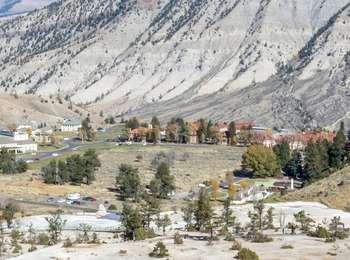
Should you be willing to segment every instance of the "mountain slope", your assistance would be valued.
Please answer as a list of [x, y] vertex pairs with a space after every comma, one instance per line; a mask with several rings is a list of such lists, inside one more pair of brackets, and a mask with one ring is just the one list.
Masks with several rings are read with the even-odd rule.
[[311, 125], [329, 125], [350, 116], [350, 81], [348, 77], [350, 64], [350, 0], [253, 0], [249, 1], [243, 0], [172, 0], [80, 1], [66, 0], [55, 3], [44, 9], [0, 25], [0, 65], [0, 83], [2, 91], [41, 95], [68, 95], [73, 102], [86, 104], [94, 111], [103, 110], [108, 113], [118, 115], [135, 114], [149, 117], [157, 113], [162, 119], [178, 115], [189, 118], [208, 117], [215, 119], [252, 119], [260, 123], [288, 127], [303, 127]]
[[0, 17], [3, 17], [16, 15], [26, 13], [34, 10], [35, 9], [39, 9], [44, 7], [57, 0], [0, 0]]

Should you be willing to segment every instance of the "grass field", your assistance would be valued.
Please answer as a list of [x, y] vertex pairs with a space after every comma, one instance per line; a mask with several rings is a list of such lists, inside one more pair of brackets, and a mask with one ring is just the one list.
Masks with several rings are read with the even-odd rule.
[[[83, 185], [79, 186], [64, 185], [58, 186], [44, 184], [40, 176], [40, 171], [41, 167], [47, 164], [49, 160], [37, 162], [30, 165], [30, 169], [27, 173], [13, 176], [3, 175], [0, 176], [0, 193], [7, 197], [20, 198], [35, 200], [39, 199], [44, 196], [63, 196], [68, 193], [74, 192], [78, 192], [83, 195], [93, 196], [101, 200], [106, 200], [117, 205], [122, 205], [116, 196], [114, 190], [115, 180], [119, 165], [123, 163], [128, 163], [139, 169], [139, 173], [143, 184], [146, 185], [153, 178], [155, 171], [151, 166], [151, 162], [157, 153], [162, 152], [172, 155], [173, 161], [170, 171], [175, 176], [176, 192], [186, 192], [198, 186], [199, 183], [214, 178], [219, 179], [224, 177], [226, 172], [231, 171], [240, 167], [240, 163], [241, 155], [245, 148], [234, 147], [201, 145], [203, 146], [165, 145], [158, 146], [150, 145], [146, 146], [138, 145], [126, 145], [118, 146], [106, 144], [100, 144], [92, 146], [98, 151], [102, 166], [96, 173], [96, 181], [90, 186]], [[81, 150], [64, 154], [55, 159], [63, 159], [73, 153], [81, 153], [92, 147], [88, 146]], [[143, 159], [137, 160], [136, 156]]]

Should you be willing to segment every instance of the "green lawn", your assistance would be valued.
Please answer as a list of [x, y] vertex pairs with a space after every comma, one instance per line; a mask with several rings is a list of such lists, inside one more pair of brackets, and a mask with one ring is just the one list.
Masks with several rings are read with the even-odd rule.
[[273, 187], [273, 183], [277, 181], [276, 179], [255, 179], [253, 180], [256, 186], [260, 186], [262, 185], [266, 187], [266, 188]]
[[112, 139], [118, 136], [119, 135], [123, 135], [124, 131], [124, 124], [117, 124], [113, 126], [112, 126], [107, 129], [106, 128], [106, 132], [97, 132], [96, 135], [96, 139], [99, 141], [108, 139]]

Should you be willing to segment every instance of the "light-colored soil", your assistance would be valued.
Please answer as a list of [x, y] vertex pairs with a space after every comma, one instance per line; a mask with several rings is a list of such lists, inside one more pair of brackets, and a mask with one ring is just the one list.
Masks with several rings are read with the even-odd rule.
[[[85, 115], [89, 113], [87, 111], [78, 107], [74, 105], [73, 110], [68, 110], [69, 103], [62, 98], [62, 104], [59, 103], [56, 97], [48, 98], [44, 98], [42, 103], [42, 99], [33, 95], [27, 96], [23, 96], [21, 95], [16, 98], [14, 96], [1, 93], [0, 96], [0, 123], [5, 125], [10, 124], [26, 124], [36, 120], [37, 124], [45, 122], [49, 125], [55, 125], [59, 121], [66, 117], [75, 117], [80, 116], [73, 111], [77, 109]], [[47, 103], [45, 102], [47, 99]]]
[[[172, 237], [176, 230], [183, 230], [185, 224], [182, 219], [181, 213], [168, 212], [172, 223], [167, 229], [165, 235], [153, 224], [151, 225], [160, 237], [144, 241], [134, 242], [124, 242], [120, 239], [115, 239], [111, 233], [98, 233], [99, 238], [104, 242], [100, 245], [76, 245], [71, 248], [62, 248], [62, 244], [51, 247], [41, 248], [37, 252], [29, 253], [23, 251], [23, 255], [17, 258], [33, 260], [50, 259], [99, 259], [103, 260], [116, 259], [149, 259], [148, 255], [157, 241], [161, 240], [166, 244], [170, 254], [169, 259], [193, 259], [197, 260], [232, 259], [237, 252], [230, 250], [232, 242], [223, 241], [223, 237], [209, 246], [206, 241], [200, 241], [186, 238], [183, 245], [174, 245]], [[265, 243], [252, 243], [238, 238], [242, 245], [256, 252], [262, 260], [297, 259], [313, 260], [326, 259], [347, 259], [350, 252], [350, 238], [339, 240], [334, 243], [325, 243], [323, 239], [309, 237], [301, 234], [293, 235], [288, 234], [282, 235], [280, 231], [269, 230], [264, 232], [273, 238], [273, 242]], [[340, 216], [347, 228], [350, 224], [350, 213], [328, 208], [320, 203], [292, 202], [266, 205], [266, 208], [274, 206], [274, 225], [278, 228], [280, 212], [284, 212], [286, 216], [286, 223], [293, 220], [293, 214], [304, 209], [318, 224], [324, 223], [326, 217], [329, 221], [332, 216]], [[68, 220], [67, 225], [68, 230], [63, 233], [63, 239], [68, 237], [74, 241], [79, 232], [70, 230], [79, 226], [79, 223], [88, 223], [96, 230], [109, 230], [110, 225], [117, 227], [121, 224], [118, 220], [116, 222], [97, 219], [90, 215], [64, 215], [63, 218]], [[34, 228], [41, 232], [48, 226], [43, 215], [21, 219], [18, 223], [19, 228], [27, 228], [31, 222]], [[234, 214], [244, 226], [248, 220], [247, 214], [252, 209], [251, 205], [232, 206]], [[192, 232], [179, 231], [183, 234], [188, 234], [192, 236], [210, 236], [207, 234], [203, 234]], [[291, 245], [293, 249], [281, 249], [285, 245]], [[126, 250], [126, 254], [120, 254], [120, 250]], [[26, 245], [22, 245], [25, 250]], [[336, 254], [336, 256], [329, 255]]]

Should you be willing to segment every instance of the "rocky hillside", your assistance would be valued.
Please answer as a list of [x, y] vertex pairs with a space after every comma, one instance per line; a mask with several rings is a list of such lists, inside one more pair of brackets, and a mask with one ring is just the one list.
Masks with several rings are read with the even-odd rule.
[[4, 92], [16, 92], [20, 94], [48, 96], [59, 95], [70, 98], [73, 102], [88, 105], [90, 109], [116, 115], [135, 114], [146, 116], [157, 114], [164, 118], [179, 115], [188, 118], [209, 117], [215, 119], [252, 119], [262, 124], [295, 127], [302, 127], [310, 125], [329, 125], [350, 117], [350, 0], [342, 0], [145, 0], [64, 0], [50, 5], [46, 8], [0, 24], [0, 89]]
[[4, 17], [22, 14], [38, 9], [42, 8], [57, 0], [0, 0], [0, 17]]

